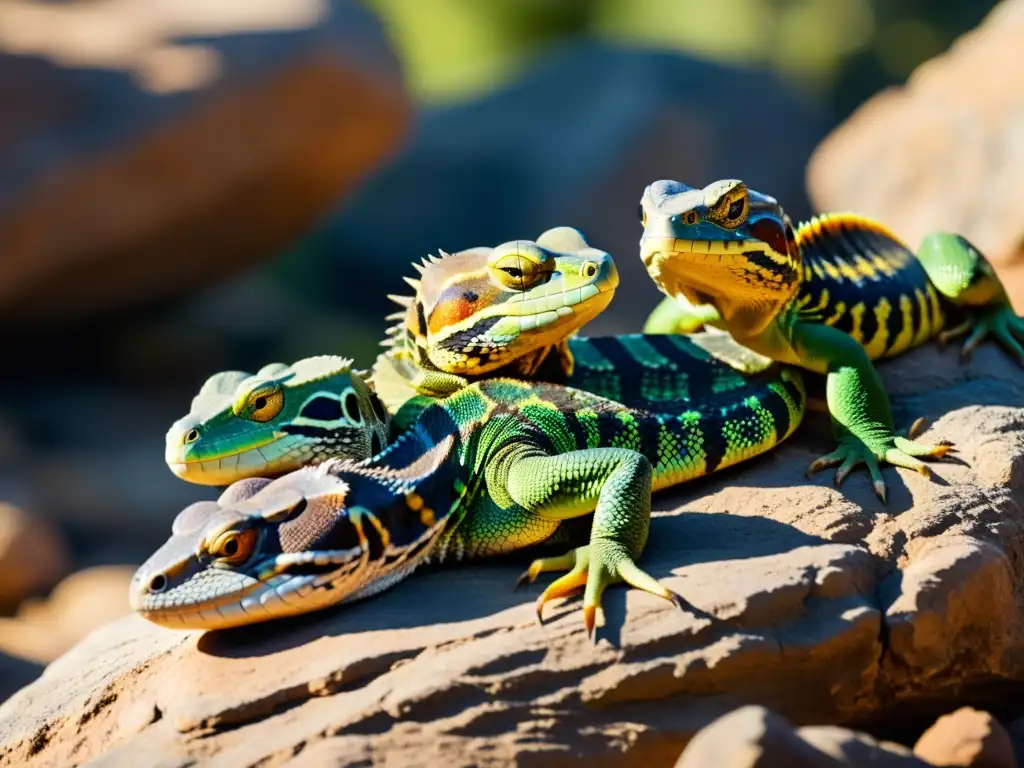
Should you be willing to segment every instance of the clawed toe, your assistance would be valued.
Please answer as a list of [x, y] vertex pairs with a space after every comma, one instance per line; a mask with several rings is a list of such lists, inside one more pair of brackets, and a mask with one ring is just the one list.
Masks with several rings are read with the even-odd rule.
[[[539, 574], [546, 571], [569, 570], [550, 584], [536, 600], [535, 606], [538, 623], [543, 623], [543, 607], [552, 600], [571, 595], [585, 588], [583, 612], [584, 623], [588, 636], [593, 638], [603, 593], [607, 586], [620, 581], [633, 587], [667, 599], [680, 607], [684, 607], [681, 598], [637, 566], [621, 545], [606, 543], [602, 545], [590, 545], [578, 548], [560, 557], [538, 559], [520, 576], [517, 584], [532, 583]], [[595, 555], [591, 553], [592, 546], [599, 546]]]

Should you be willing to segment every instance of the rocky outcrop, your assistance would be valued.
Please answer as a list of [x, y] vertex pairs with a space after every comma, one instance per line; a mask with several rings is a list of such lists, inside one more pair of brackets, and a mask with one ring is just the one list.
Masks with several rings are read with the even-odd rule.
[[1016, 768], [1017, 764], [1010, 736], [1005, 729], [991, 714], [965, 707], [941, 718], [924, 733], [914, 746], [914, 754], [935, 766], [958, 766], [984, 768]]
[[750, 705], [740, 708], [720, 718], [698, 733], [688, 745], [676, 763], [674, 768], [710, 768], [714, 766], [733, 768], [772, 768], [777, 765], [792, 768], [830, 768], [872, 766], [879, 768], [926, 768], [930, 764], [918, 758], [907, 748], [893, 742], [879, 742], [865, 734], [834, 726], [811, 726], [795, 729], [783, 718], [762, 707]]
[[829, 474], [804, 481], [803, 469], [828, 443], [827, 420], [812, 413], [791, 442], [762, 459], [660, 496], [643, 564], [690, 602], [683, 612], [636, 590], [610, 589], [597, 645], [586, 641], [578, 599], [550, 609], [543, 627], [533, 617], [534, 590], [512, 591], [520, 565], [493, 562], [417, 574], [377, 598], [298, 619], [216, 633], [174, 633], [132, 616], [100, 628], [0, 708], [0, 765], [138, 764], [183, 765], [200, 758], [208, 765], [350, 765], [384, 757], [396, 764], [531, 764], [672, 765], [694, 733], [737, 706], [753, 702], [772, 709], [797, 727], [817, 725], [900, 728], [915, 736], [953, 704], [988, 701], [1012, 711], [1024, 691], [1024, 374], [988, 345], [966, 366], [959, 366], [954, 350], [923, 349], [881, 366], [901, 425], [922, 414], [936, 421], [924, 438], [956, 440], [957, 458], [936, 465], [936, 480], [889, 468], [890, 501], [883, 507], [861, 473], [836, 490]]
[[127, 589], [134, 569], [126, 566], [91, 567], [75, 573], [61, 581], [45, 599], [36, 598], [24, 601], [13, 618], [0, 618], [0, 650], [25, 660], [45, 664], [60, 656], [93, 630], [130, 612], [127, 597]]
[[0, 73], [0, 315], [5, 331], [55, 326], [87, 316], [169, 298], [276, 255], [389, 154], [404, 131], [410, 112], [394, 59], [373, 16], [350, 0], [249, 0], [187, 5], [136, 0], [115, 3], [57, 4], [32, 0], [5, 7]]
[[69, 566], [69, 555], [64, 541], [52, 524], [9, 504], [0, 503], [0, 615], [10, 612], [26, 598], [47, 591], [66, 573]]
[[905, 87], [887, 89], [866, 102], [816, 150], [807, 171], [811, 198], [818, 210], [854, 210], [881, 219], [915, 247], [923, 234], [936, 228], [962, 232], [995, 261], [1009, 286], [1017, 307], [1024, 307], [1024, 211], [1019, 204], [1024, 176], [1024, 130], [1020, 119], [1024, 105], [1024, 65], [1019, 53], [1024, 42], [1024, 0], [1003, 0], [980, 27], [964, 36], [947, 52], [916, 69]]

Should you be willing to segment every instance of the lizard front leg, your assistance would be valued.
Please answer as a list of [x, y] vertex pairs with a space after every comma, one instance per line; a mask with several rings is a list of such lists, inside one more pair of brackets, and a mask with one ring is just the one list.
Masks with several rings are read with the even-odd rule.
[[681, 296], [674, 297], [668, 296], [663, 299], [648, 317], [643, 328], [643, 333], [656, 334], [685, 334], [698, 332], [706, 325], [721, 321], [721, 316], [716, 308], [709, 304], [693, 305]]
[[603, 592], [609, 585], [621, 581], [679, 604], [677, 596], [636, 565], [648, 537], [651, 505], [652, 466], [644, 456], [632, 450], [608, 447], [574, 451], [556, 456], [529, 456], [514, 462], [510, 468], [507, 487], [510, 496], [525, 509], [543, 519], [562, 520], [594, 512], [589, 543], [560, 557], [537, 559], [519, 580], [532, 582], [543, 571], [569, 571], [549, 585], [537, 601], [538, 618], [547, 601], [584, 589], [584, 621], [589, 637], [593, 635]]
[[930, 477], [930, 468], [919, 459], [926, 458], [941, 458], [952, 448], [952, 444], [923, 445], [898, 435], [894, 431], [890, 403], [879, 376], [863, 347], [854, 339], [841, 331], [825, 325], [797, 322], [792, 329], [792, 342], [803, 366], [826, 375], [826, 398], [838, 444], [836, 450], [814, 461], [807, 470], [809, 474], [837, 464], [836, 484], [840, 484], [855, 467], [863, 463], [868, 467], [876, 493], [884, 502], [887, 494], [885, 483], [878, 465], [881, 461], [911, 469]]

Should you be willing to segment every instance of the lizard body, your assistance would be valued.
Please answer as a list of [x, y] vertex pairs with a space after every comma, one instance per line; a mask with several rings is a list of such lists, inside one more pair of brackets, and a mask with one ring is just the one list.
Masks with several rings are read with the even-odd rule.
[[529, 582], [545, 571], [568, 571], [548, 586], [537, 601], [538, 614], [546, 602], [584, 588], [584, 621], [591, 633], [604, 588], [617, 580], [673, 600], [673, 594], [635, 565], [648, 537], [651, 491], [699, 477], [760, 452], [795, 429], [804, 401], [803, 383], [796, 371], [784, 371], [781, 381], [752, 377], [740, 387], [721, 392], [701, 409], [683, 410], [672, 416], [627, 407], [596, 395], [559, 385], [495, 378], [470, 385], [422, 409], [414, 423], [381, 453], [362, 461], [332, 460], [273, 479], [245, 479], [229, 487], [216, 502], [199, 502], [185, 509], [174, 522], [170, 539], [135, 573], [130, 592], [132, 608], [151, 621], [173, 628], [216, 629], [302, 613], [379, 593], [410, 573], [420, 564], [490, 556], [561, 539], [573, 520], [593, 513], [588, 542], [562, 556], [535, 560], [523, 576]]
[[[388, 414], [382, 404], [396, 414], [395, 434], [402, 431], [429, 403], [486, 378], [509, 377], [560, 383], [597, 394], [639, 409], [667, 415], [714, 406], [718, 394], [748, 385], [746, 376], [686, 338], [664, 335], [631, 335], [589, 338], [568, 337], [607, 306], [619, 281], [611, 256], [588, 245], [578, 231], [565, 226], [547, 231], [535, 241], [513, 241], [494, 248], [477, 248], [425, 259], [418, 267], [414, 296], [393, 298], [405, 308], [396, 315], [368, 387], [348, 359], [331, 356], [314, 357], [289, 367], [273, 363], [252, 376], [234, 371], [211, 376], [195, 399], [189, 414], [173, 424], [166, 437], [166, 461], [180, 478], [199, 483], [224, 485], [249, 476], [273, 476], [332, 458], [363, 459], [378, 452], [388, 441]], [[784, 384], [776, 370], [763, 380]], [[802, 418], [802, 402], [792, 421]]]
[[[1024, 321], [1012, 312], [1005, 293], [989, 262], [962, 237], [941, 232], [926, 236], [916, 254], [879, 223], [851, 214], [831, 214], [815, 218], [795, 230], [778, 202], [736, 180], [722, 180], [698, 190], [676, 181], [662, 180], [647, 187], [638, 210], [644, 227], [640, 255], [653, 280], [668, 296], [650, 316], [644, 330], [657, 333], [691, 332], [707, 324], [726, 331], [741, 345], [770, 359], [825, 374], [828, 405], [838, 441], [838, 449], [812, 463], [809, 472], [838, 464], [837, 483], [861, 462], [868, 466], [878, 496], [885, 498], [885, 484], [877, 464], [883, 461], [931, 474], [921, 459], [942, 457], [951, 445], [924, 446], [895, 434], [888, 397], [871, 361], [896, 355], [937, 336], [944, 340], [971, 331], [963, 350], [966, 355], [990, 334], [1024, 363]], [[961, 319], [949, 328], [953, 315]]]

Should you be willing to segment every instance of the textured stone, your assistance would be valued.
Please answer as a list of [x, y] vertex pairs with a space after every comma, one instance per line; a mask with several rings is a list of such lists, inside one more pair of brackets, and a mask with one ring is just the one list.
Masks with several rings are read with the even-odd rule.
[[914, 746], [914, 754], [934, 766], [962, 766], [966, 768], [1016, 768], [1017, 764], [1010, 737], [1005, 728], [988, 713], [965, 707], [941, 718], [924, 733]]
[[65, 4], [28, 0], [5, 4], [0, 57], [0, 265], [0, 317], [6, 330], [52, 326], [85, 316], [171, 297], [273, 256], [341, 198], [392, 150], [405, 128], [410, 112], [392, 55], [374, 18], [350, 0], [223, 0], [217, 3], [126, 0]]
[[880, 768], [926, 768], [927, 763], [914, 757], [910, 750], [893, 743], [878, 742], [865, 734], [837, 727], [807, 727], [795, 730], [785, 719], [759, 706], [746, 706], [729, 713], [696, 734], [676, 763], [676, 768], [710, 768], [714, 766], [733, 768], [773, 768], [780, 765], [789, 768], [837, 768], [841, 766], [876, 766]]
[[946, 53], [918, 67], [904, 87], [887, 89], [865, 103], [818, 147], [807, 170], [812, 201], [819, 210], [854, 210], [881, 219], [914, 246], [931, 229], [960, 231], [994, 260], [1018, 308], [1024, 307], [1024, 282], [1017, 275], [1024, 265], [1024, 211], [1018, 202], [1024, 192], [1024, 67], [1019, 53], [1024, 42], [1024, 0], [1004, 0], [977, 29], [967, 33]]
[[935, 420], [923, 440], [955, 439], [959, 452], [954, 460], [935, 464], [936, 480], [887, 467], [888, 505], [874, 497], [866, 473], [856, 473], [838, 490], [827, 472], [805, 481], [804, 467], [830, 445], [827, 418], [812, 413], [791, 442], [758, 460], [659, 496], [643, 565], [691, 603], [681, 612], [638, 590], [609, 589], [596, 646], [586, 640], [578, 599], [550, 607], [540, 627], [531, 604], [538, 590], [512, 591], [521, 564], [492, 562], [418, 573], [376, 598], [297, 619], [217, 633], [173, 632], [131, 616], [107, 625], [51, 664], [44, 675], [0, 707], [0, 762], [29, 766], [87, 762], [111, 765], [182, 765], [201, 757], [204, 765], [443, 764], [453, 765], [576, 764], [671, 766], [699, 729], [740, 705], [759, 703], [793, 723], [808, 749], [858, 765], [881, 749], [906, 763], [913, 758], [879, 741], [824, 728], [933, 718], [937, 700], [968, 704], [975, 697], [1019, 696], [1024, 686], [1024, 631], [1020, 609], [1024, 579], [1024, 375], [988, 344], [965, 367], [953, 351], [929, 347], [880, 365], [901, 427], [922, 415]]

